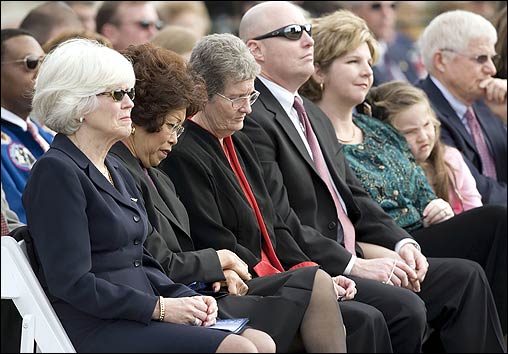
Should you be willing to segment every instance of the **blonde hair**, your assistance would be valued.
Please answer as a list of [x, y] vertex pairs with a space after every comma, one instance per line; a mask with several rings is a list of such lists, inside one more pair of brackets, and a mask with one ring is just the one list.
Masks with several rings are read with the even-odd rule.
[[[378, 44], [368, 27], [365, 21], [351, 12], [346, 10], [339, 10], [329, 15], [312, 20], [312, 36], [315, 42], [314, 47], [314, 63], [320, 67], [320, 69], [326, 72], [334, 60], [357, 48], [363, 43], [367, 43], [374, 63], [377, 61], [379, 54]], [[300, 88], [300, 93], [315, 102], [322, 98], [322, 90], [319, 84], [312, 77]]]
[[453, 168], [444, 158], [444, 151], [445, 147], [440, 138], [440, 128], [441, 124], [430, 105], [427, 95], [421, 89], [417, 88], [406, 82], [400, 81], [392, 81], [372, 88], [368, 94], [366, 100], [370, 104], [372, 111], [372, 116], [395, 127], [394, 122], [396, 116], [417, 104], [423, 103], [426, 107], [435, 131], [435, 142], [434, 147], [427, 161], [420, 163], [427, 177], [432, 183], [433, 190], [439, 198], [449, 201], [449, 195], [450, 187], [455, 186], [455, 181], [450, 178], [450, 173], [455, 177], [455, 172]]

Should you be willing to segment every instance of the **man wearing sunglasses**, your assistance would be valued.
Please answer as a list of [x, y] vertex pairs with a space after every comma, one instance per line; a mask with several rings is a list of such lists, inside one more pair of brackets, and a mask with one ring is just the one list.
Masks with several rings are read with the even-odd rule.
[[[496, 56], [495, 45], [497, 41], [497, 33], [491, 22], [479, 15], [466, 11], [449, 11], [434, 18], [425, 29], [419, 41], [420, 48], [426, 68], [430, 75], [418, 84], [427, 94], [441, 123], [441, 135], [444, 142], [459, 149], [475, 179], [477, 188], [482, 196], [482, 204], [507, 204], [507, 141], [506, 120], [507, 98], [507, 81], [493, 77], [496, 73], [494, 62]], [[506, 329], [506, 315], [502, 321]]]
[[374, 74], [374, 86], [387, 82], [395, 80], [407, 81], [413, 83], [424, 76], [425, 72], [421, 60], [412, 40], [404, 34], [396, 31], [397, 13], [397, 7], [398, 5], [396, 1], [348, 1], [351, 11], [360, 17], [364, 19], [380, 45], [380, 59], [373, 68]]
[[124, 49], [131, 45], [138, 45], [147, 43], [162, 29], [163, 25], [159, 18], [155, 8], [151, 1], [104, 1], [98, 11], [96, 19], [97, 28], [97, 32], [108, 38], [111, 42], [115, 50], [119, 51]]
[[17, 29], [1, 29], [1, 159], [2, 163], [1, 170], [1, 180], [9, 205], [23, 223], [26, 223], [25, 212], [21, 202], [21, 196], [33, 164], [47, 149], [53, 138], [52, 134], [43, 130], [39, 124], [30, 119], [29, 115], [31, 111], [31, 97], [33, 90], [33, 81], [37, 70], [44, 55], [42, 48], [34, 37], [26, 31]]
[[[499, 351], [503, 344], [491, 291], [483, 280], [478, 282], [473, 279], [485, 279], [485, 274], [474, 262], [460, 259], [427, 258], [421, 253], [419, 244], [392, 220], [361, 187], [347, 163], [330, 121], [318, 107], [298, 94], [298, 89], [314, 74], [313, 53], [314, 41], [303, 25], [307, 22], [299, 8], [288, 2], [273, 1], [259, 4], [251, 8], [241, 20], [239, 33], [261, 68], [261, 74], [256, 78], [255, 87], [260, 94], [244, 124], [243, 132], [252, 140], [264, 171], [265, 182], [279, 215], [284, 219], [302, 250], [332, 276], [346, 275], [355, 281], [358, 291], [354, 300], [340, 303], [347, 332], [347, 347], [350, 352], [370, 351], [421, 352], [429, 325], [439, 335], [445, 348], [452, 352], [470, 351], [474, 346], [480, 352]], [[358, 335], [357, 318], [351, 316], [353, 309], [373, 317], [382, 314], [380, 322], [375, 322], [374, 331], [381, 333], [388, 328], [391, 341], [391, 348], [371, 346], [380, 337], [376, 334], [371, 336]], [[374, 244], [380, 253], [366, 255], [361, 248], [360, 242]], [[348, 89], [339, 76], [335, 84]]]

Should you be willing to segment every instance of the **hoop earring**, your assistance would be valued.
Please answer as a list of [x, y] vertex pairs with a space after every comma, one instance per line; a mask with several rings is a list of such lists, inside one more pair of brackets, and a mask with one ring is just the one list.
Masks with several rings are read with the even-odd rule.
[[131, 129], [131, 135], [134, 135], [136, 130], [137, 129], [133, 126]]

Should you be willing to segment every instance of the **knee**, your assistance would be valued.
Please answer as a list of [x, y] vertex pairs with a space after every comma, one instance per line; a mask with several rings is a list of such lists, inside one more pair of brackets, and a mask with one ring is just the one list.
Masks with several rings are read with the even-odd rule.
[[330, 286], [333, 284], [333, 280], [329, 274], [321, 269], [317, 269], [314, 281], [314, 287], [317, 288], [321, 288], [327, 284]]
[[258, 332], [254, 339], [251, 338], [251, 339], [257, 348], [258, 352], [261, 353], [275, 353], [276, 351], [276, 345], [274, 341], [271, 336], [264, 332], [251, 329], [247, 329], [247, 331], [254, 331]]
[[456, 283], [461, 284], [467, 285], [471, 285], [478, 282], [483, 284], [487, 287], [488, 281], [486, 275], [481, 265], [476, 262], [470, 260], [464, 259], [454, 259], [455, 264], [454, 271], [454, 275]]
[[215, 353], [259, 353], [257, 347], [250, 339], [246, 338], [241, 335], [231, 334], [224, 338], [224, 339], [220, 344]]
[[422, 333], [425, 331], [427, 320], [426, 306], [423, 300], [418, 296], [412, 292], [405, 289], [403, 289], [407, 296], [403, 297], [403, 299], [399, 304], [401, 307], [399, 314], [402, 320], [408, 328], [412, 328], [415, 333]]

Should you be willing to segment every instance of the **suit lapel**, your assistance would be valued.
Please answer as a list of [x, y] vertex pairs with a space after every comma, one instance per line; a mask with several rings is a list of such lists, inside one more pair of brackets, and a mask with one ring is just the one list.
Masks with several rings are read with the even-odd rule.
[[[166, 217], [170, 220], [170, 222], [180, 229], [190, 238], [190, 227], [184, 206], [179, 201], [175, 191], [168, 185], [162, 182], [163, 181], [162, 172], [154, 168], [148, 169], [148, 173], [156, 186], [160, 198], [153, 198], [155, 207]], [[169, 192], [170, 187], [173, 192]]]
[[275, 121], [282, 126], [282, 130], [288, 137], [300, 155], [313, 170], [318, 173], [315, 167], [315, 165], [308, 152], [298, 132], [291, 121], [291, 120], [280, 104], [265, 85], [258, 79], [256, 79], [255, 84], [256, 88], [260, 93], [259, 100], [263, 105], [265, 109], [273, 115]]
[[468, 132], [458, 116], [441, 92], [434, 84], [428, 76], [423, 82], [422, 88], [424, 89], [429, 97], [430, 101], [440, 120], [449, 126], [451, 130], [458, 132], [471, 148], [476, 151], [476, 148], [471, 136]]
[[109, 182], [90, 161], [84, 154], [84, 153], [75, 146], [68, 137], [62, 134], [57, 134], [51, 146], [53, 148], [60, 150], [69, 156], [84, 172], [90, 179], [97, 188], [110, 195], [114, 199], [120, 203], [134, 210], [138, 211], [130, 199], [127, 199], [126, 195], [130, 195], [126, 188], [121, 174], [117, 171], [118, 165], [116, 161], [107, 156], [105, 162], [109, 170], [115, 184], [116, 188], [112, 186]]

